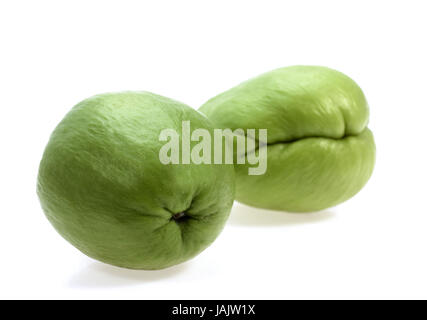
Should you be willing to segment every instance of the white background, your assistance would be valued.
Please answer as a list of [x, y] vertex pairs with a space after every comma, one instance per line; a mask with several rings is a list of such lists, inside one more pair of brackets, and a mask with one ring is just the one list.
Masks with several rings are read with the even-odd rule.
[[[426, 121], [427, 111], [427, 9], [425, 1], [200, 1], [57, 1], [6, 1], [0, 3], [0, 119], [1, 123], [0, 280], [0, 298], [120, 298], [157, 299], [252, 298], [256, 299], [345, 298], [427, 298]], [[259, 210], [235, 204], [229, 222], [216, 242], [199, 256], [184, 264], [162, 271], [133, 271], [112, 267], [87, 258], [59, 236], [44, 217], [35, 192], [38, 165], [51, 131], [73, 105], [89, 96], [104, 92], [126, 90], [147, 90], [182, 101], [196, 108], [211, 97], [249, 78], [275, 68], [296, 64], [312, 64], [329, 66], [348, 74], [363, 88], [371, 107], [370, 125], [377, 141], [377, 164], [371, 180], [357, 196], [343, 204], [323, 212], [300, 215]]]

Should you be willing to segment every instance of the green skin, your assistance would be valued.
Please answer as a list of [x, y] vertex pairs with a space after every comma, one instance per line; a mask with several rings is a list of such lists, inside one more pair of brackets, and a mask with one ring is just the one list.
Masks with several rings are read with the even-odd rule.
[[82, 252], [95, 259], [117, 266], [135, 269], [162, 269], [185, 261], [197, 255], [211, 244], [222, 230], [231, 209], [234, 198], [234, 171], [232, 165], [183, 164], [163, 165], [159, 159], [159, 150], [167, 142], [159, 141], [160, 131], [169, 127], [181, 133], [181, 121], [187, 120], [191, 121], [191, 129], [204, 128], [213, 131], [210, 121], [200, 113], [179, 102], [146, 92], [124, 92], [120, 93], [98, 95], [83, 101], [74, 107], [55, 129], [45, 150], [39, 169], [37, 191], [44, 211], [49, 221], [62, 236]]
[[369, 112], [364, 94], [355, 82], [342, 73], [325, 67], [311, 66], [293, 66], [272, 71], [245, 82], [209, 100], [199, 109], [219, 128], [268, 129], [267, 150], [267, 170], [264, 175], [248, 176], [248, 167], [253, 165], [235, 165], [237, 185], [236, 190], [236, 199], [240, 202], [256, 207], [293, 212], [308, 212], [320, 210], [336, 205], [352, 197], [366, 184], [372, 173], [375, 161], [375, 145], [372, 133], [367, 127]]

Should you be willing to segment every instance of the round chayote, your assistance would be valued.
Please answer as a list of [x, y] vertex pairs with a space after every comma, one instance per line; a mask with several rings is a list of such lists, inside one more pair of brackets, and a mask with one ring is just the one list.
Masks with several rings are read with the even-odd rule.
[[165, 142], [158, 139], [163, 129], [174, 130], [180, 134], [183, 121], [190, 121], [192, 130], [202, 128], [212, 132], [213, 128], [209, 120], [198, 112], [179, 102], [147, 92], [123, 92], [98, 95], [81, 102], [74, 107], [59, 124], [52, 134], [40, 164], [37, 191], [44, 211], [49, 221], [62, 236], [82, 252], [95, 259], [117, 266], [135, 269], [160, 269], [186, 261], [201, 252], [215, 240], [226, 222], [234, 200], [234, 170], [232, 165], [197, 164], [163, 164], [159, 159], [159, 153]]

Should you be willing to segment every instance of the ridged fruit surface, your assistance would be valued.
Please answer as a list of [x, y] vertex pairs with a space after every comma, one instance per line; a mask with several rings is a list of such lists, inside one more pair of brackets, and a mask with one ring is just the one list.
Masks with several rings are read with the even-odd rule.
[[367, 127], [369, 116], [368, 104], [362, 91], [354, 81], [342, 73], [325, 67], [313, 66], [294, 66], [274, 70], [247, 81], [209, 100], [200, 109], [218, 128], [243, 129], [268, 129], [267, 147], [267, 172], [263, 175], [248, 175], [248, 164], [235, 165], [237, 177], [236, 199], [240, 202], [257, 207], [295, 212], [305, 212], [321, 210], [338, 204], [352, 197], [366, 184], [372, 173], [375, 161], [375, 145], [372, 133]]

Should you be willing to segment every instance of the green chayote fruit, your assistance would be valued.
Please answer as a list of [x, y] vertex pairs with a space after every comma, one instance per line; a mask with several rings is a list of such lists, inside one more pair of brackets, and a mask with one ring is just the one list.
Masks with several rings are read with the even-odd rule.
[[232, 165], [197, 164], [163, 164], [159, 159], [159, 152], [166, 142], [158, 140], [162, 129], [173, 129], [180, 134], [183, 121], [190, 121], [192, 130], [200, 128], [213, 132], [212, 126], [209, 120], [198, 112], [179, 102], [146, 92], [123, 92], [119, 93], [98, 95], [83, 101], [75, 106], [58, 125], [51, 136], [40, 164], [37, 191], [44, 211], [48, 219], [59, 233], [74, 246], [92, 258], [117, 266], [135, 269], [160, 269], [183, 262], [195, 256], [211, 244], [223, 228], [234, 201], [234, 170]]
[[313, 66], [293, 66], [268, 72], [245, 82], [209, 100], [200, 109], [218, 128], [243, 129], [267, 129], [267, 169], [264, 175], [248, 175], [248, 163], [234, 165], [237, 176], [236, 200], [255, 207], [296, 212], [305, 212], [321, 210], [338, 204], [354, 196], [367, 182], [373, 171], [375, 159], [375, 145], [373, 135], [367, 127], [369, 115], [368, 104], [362, 91], [354, 81], [342, 73], [325, 67]]

